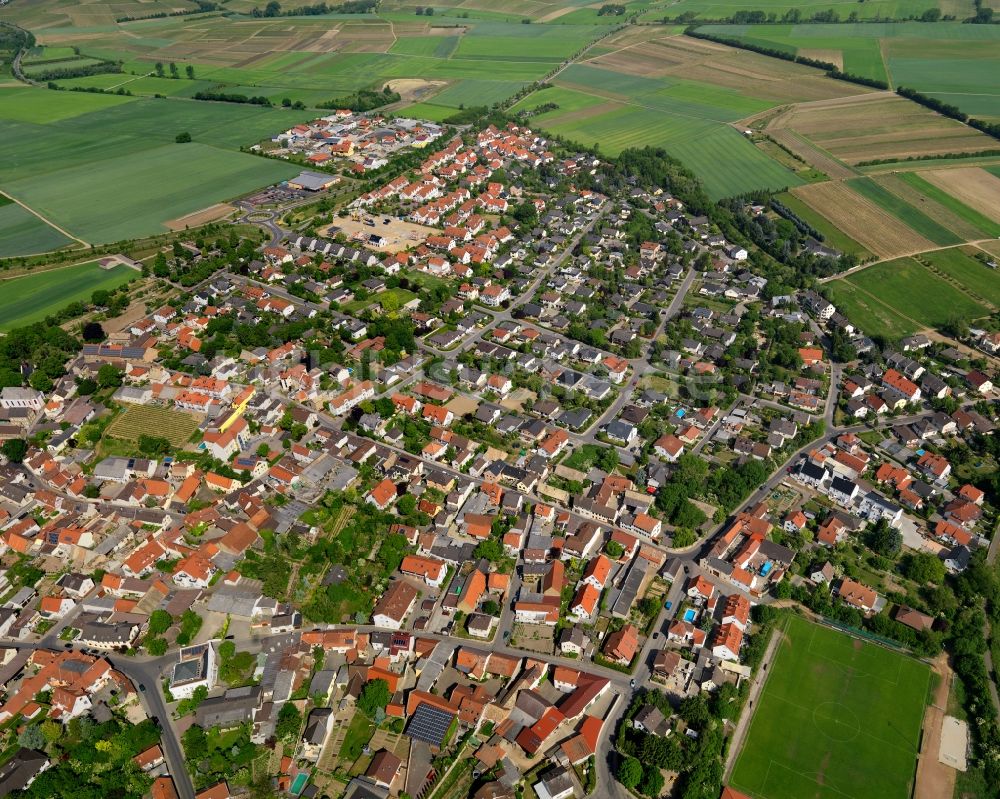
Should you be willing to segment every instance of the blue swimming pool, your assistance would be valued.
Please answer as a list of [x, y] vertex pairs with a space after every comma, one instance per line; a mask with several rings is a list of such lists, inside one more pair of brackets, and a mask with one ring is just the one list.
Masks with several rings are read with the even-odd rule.
[[292, 795], [298, 796], [305, 787], [309, 779], [309, 774], [302, 772], [296, 776], [289, 790]]
[[696, 619], [697, 614], [696, 610], [692, 608], [685, 609], [683, 616], [683, 620], [687, 622], [692, 622]]

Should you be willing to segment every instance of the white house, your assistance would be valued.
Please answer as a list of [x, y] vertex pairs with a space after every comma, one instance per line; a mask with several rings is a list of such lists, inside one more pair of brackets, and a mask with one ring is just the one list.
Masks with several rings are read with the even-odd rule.
[[178, 653], [178, 660], [175, 664], [171, 675], [170, 692], [176, 699], [190, 698], [198, 687], [205, 687], [209, 692], [215, 687], [218, 677], [218, 665], [217, 656], [213, 642], [209, 642], [183, 648]]

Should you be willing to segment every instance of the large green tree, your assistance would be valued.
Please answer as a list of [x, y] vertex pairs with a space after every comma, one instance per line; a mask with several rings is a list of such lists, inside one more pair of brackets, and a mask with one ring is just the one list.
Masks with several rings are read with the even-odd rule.
[[635, 789], [639, 784], [643, 777], [643, 769], [641, 764], [635, 757], [625, 757], [619, 767], [616, 775], [619, 782], [628, 789]]
[[377, 712], [385, 709], [391, 698], [388, 683], [382, 679], [374, 679], [365, 683], [358, 699], [357, 706], [368, 718], [374, 718]]

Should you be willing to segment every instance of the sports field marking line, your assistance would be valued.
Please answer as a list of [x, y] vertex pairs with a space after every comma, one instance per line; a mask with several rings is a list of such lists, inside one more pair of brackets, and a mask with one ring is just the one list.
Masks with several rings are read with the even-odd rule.
[[774, 672], [773, 666], [781, 651], [790, 641], [786, 634], [791, 617], [786, 617], [781, 627], [774, 630], [771, 635], [781, 637], [769, 643], [769, 647], [774, 646], [769, 663], [770, 668], [762, 675], [759, 671], [755, 678], [760, 680], [759, 689], [755, 700], [758, 704], [757, 708], [753, 710], [744, 727], [738, 749], [734, 754], [731, 761], [727, 758], [725, 769], [729, 775], [735, 773], [747, 747], [753, 727], [757, 720], [767, 686]]
[[[892, 747], [913, 756], [919, 755], [919, 750], [901, 745], [881, 738], [865, 729], [859, 717], [859, 734], [886, 746]], [[811, 721], [814, 711], [784, 697], [777, 695], [772, 695], [771, 698], [776, 699], [797, 709], [810, 716]], [[846, 743], [842, 741], [834, 741], [840, 743]]]
[[27, 211], [51, 227], [55, 229], [67, 237], [85, 246], [91, 246], [88, 242], [76, 236], [45, 217], [18, 199], [5, 192], [0, 189], [0, 194], [20, 206]]
[[849, 799], [854, 799], [854, 795], [845, 792], [834, 786], [825, 783], [821, 784], [813, 777], [806, 773], [797, 770], [772, 759], [769, 763], [768, 770], [769, 774], [771, 764], [775, 764], [788, 771], [815, 784], [823, 789], [829, 789]]
[[[863, 677], [873, 677], [894, 686], [898, 686], [902, 668], [902, 659], [898, 660], [896, 676], [891, 680], [879, 674], [861, 670], [851, 665], [846, 664], [812, 648], [815, 634], [815, 629], [812, 637], [811, 637], [807, 652], [841, 667], [843, 670], [851, 670], [856, 676]], [[857, 640], [865, 643], [864, 639], [854, 636], [849, 633], [843, 633], [853, 640]]]

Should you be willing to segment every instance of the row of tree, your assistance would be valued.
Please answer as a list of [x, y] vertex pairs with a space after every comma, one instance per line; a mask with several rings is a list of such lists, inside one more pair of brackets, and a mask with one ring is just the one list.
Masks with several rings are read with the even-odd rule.
[[401, 94], [394, 92], [388, 84], [379, 91], [367, 89], [362, 89], [347, 95], [317, 104], [317, 107], [323, 109], [348, 109], [355, 112], [363, 112], [370, 111], [383, 106], [401, 101]]
[[271, 0], [263, 8], [255, 7], [251, 12], [251, 16], [259, 18], [271, 18], [283, 16], [317, 16], [329, 14], [361, 14], [374, 12], [378, 5], [378, 0], [350, 0], [337, 4], [329, 4], [322, 2], [311, 5], [298, 6], [288, 9], [282, 9], [281, 4], [276, 0]]

